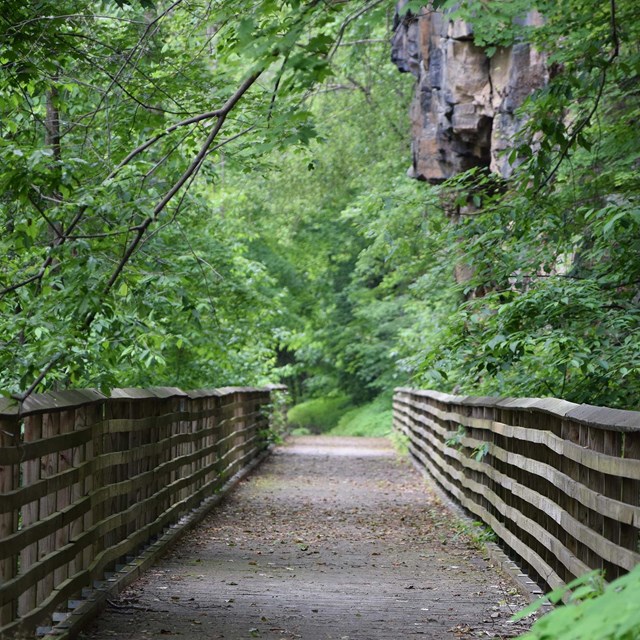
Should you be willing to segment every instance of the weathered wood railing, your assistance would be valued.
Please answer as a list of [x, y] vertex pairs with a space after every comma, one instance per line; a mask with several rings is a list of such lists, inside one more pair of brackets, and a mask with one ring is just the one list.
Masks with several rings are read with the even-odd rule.
[[48, 624], [55, 610], [108, 572], [125, 556], [135, 554], [146, 544], [223, 485], [224, 481], [248, 464], [265, 446], [262, 430], [268, 427], [267, 405], [271, 402], [271, 389], [231, 388], [185, 392], [175, 388], [115, 389], [109, 398], [94, 390], [72, 391], [31, 396], [20, 408], [9, 400], [0, 400], [0, 639], [32, 634], [37, 627]]
[[416, 463], [425, 469], [443, 489], [466, 509], [491, 527], [511, 554], [525, 564], [530, 573], [554, 588], [591, 569], [604, 569], [606, 580], [612, 580], [640, 563], [640, 413], [577, 404], [555, 399], [529, 399], [464, 397], [402, 388], [396, 390], [394, 401], [394, 426], [408, 437], [410, 453]]

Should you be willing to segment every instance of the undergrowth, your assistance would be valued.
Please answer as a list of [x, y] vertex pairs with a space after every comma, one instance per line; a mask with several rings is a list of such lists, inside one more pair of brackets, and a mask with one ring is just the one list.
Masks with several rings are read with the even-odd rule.
[[473, 521], [466, 519], [459, 519], [453, 527], [457, 530], [454, 539], [464, 535], [476, 549], [484, 549], [485, 542], [497, 542], [497, 537], [494, 531], [487, 525], [480, 521]]
[[353, 408], [350, 398], [345, 395], [316, 398], [303, 402], [291, 408], [287, 415], [289, 425], [294, 435], [301, 435], [305, 433], [312, 433], [317, 434], [326, 433], [337, 425], [341, 417], [348, 411]]
[[640, 640], [640, 564], [633, 571], [615, 580], [603, 588], [602, 578], [599, 572], [595, 571], [580, 577], [565, 587], [555, 590], [518, 614], [514, 619], [521, 619], [547, 602], [555, 604], [567, 599], [567, 593], [572, 592], [565, 606], [560, 606], [540, 618], [526, 634], [520, 636], [521, 640]]
[[353, 436], [376, 437], [388, 436], [391, 431], [392, 415], [391, 394], [383, 394], [369, 403], [357, 407], [352, 404], [348, 396], [333, 396], [312, 399], [299, 404], [288, 411], [288, 420], [291, 431], [294, 435], [315, 434], [323, 434], [339, 436]]
[[345, 436], [380, 437], [386, 436], [391, 432], [392, 420], [391, 395], [383, 394], [367, 404], [349, 410], [341, 417], [336, 426], [329, 431], [330, 435]]

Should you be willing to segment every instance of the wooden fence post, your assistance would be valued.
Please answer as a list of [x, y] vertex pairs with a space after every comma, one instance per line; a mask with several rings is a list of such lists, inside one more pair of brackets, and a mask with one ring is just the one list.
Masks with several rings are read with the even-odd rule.
[[[604, 440], [605, 430], [592, 427], [585, 427], [587, 434], [586, 442], [584, 446], [590, 450], [600, 453], [604, 453]], [[600, 494], [604, 494], [605, 482], [603, 473], [595, 470], [588, 469], [586, 478], [590, 489]], [[599, 533], [602, 532], [604, 525], [604, 517], [599, 513], [592, 509], [585, 509], [586, 515], [584, 522], [590, 529]], [[599, 555], [590, 550], [588, 561], [589, 566], [600, 569], [604, 569], [604, 561]]]
[[[172, 400], [173, 407], [173, 411], [182, 415], [177, 422], [179, 425], [179, 430], [181, 434], [192, 436], [197, 429], [196, 421], [191, 419], [191, 412], [186, 410], [191, 404], [188, 398], [177, 397]], [[193, 480], [190, 484], [184, 487], [181, 491], [179, 497], [182, 500], [187, 498], [199, 489], [200, 485], [200, 480]], [[196, 473], [201, 467], [202, 459], [198, 457], [190, 462], [183, 466], [185, 473], [190, 476]], [[189, 439], [180, 445], [181, 455], [190, 455], [196, 451], [197, 443], [193, 440]]]
[[[93, 474], [91, 469], [92, 451], [92, 438], [87, 443], [74, 447], [72, 451], [72, 467], [84, 469], [79, 480], [70, 487], [70, 503], [74, 504], [89, 495], [92, 485]], [[96, 408], [92, 405], [78, 407], [74, 412], [74, 420], [73, 427], [75, 431], [87, 428], [97, 422], [95, 418]], [[69, 528], [69, 539], [73, 541], [92, 526], [91, 508], [86, 513], [73, 521]], [[69, 575], [71, 576], [89, 567], [91, 546], [89, 545], [79, 552], [69, 566]]]
[[[564, 419], [562, 426], [561, 437], [566, 441], [571, 443], [578, 444], [580, 439], [580, 435], [578, 425], [569, 419]], [[579, 473], [579, 464], [567, 456], [563, 456], [561, 462], [561, 471], [577, 484]], [[579, 557], [580, 553], [578, 541], [571, 535], [567, 536], [565, 546], [572, 555]], [[569, 499], [566, 504], [566, 510], [574, 519], [578, 514], [578, 505], [575, 500]]]
[[[42, 415], [42, 437], [46, 439], [58, 435], [60, 431], [60, 411], [50, 410]], [[41, 479], [50, 477], [58, 472], [58, 452], [45, 455], [41, 459]], [[49, 573], [38, 582], [36, 600], [39, 605], [50, 595], [54, 587], [54, 573]], [[57, 506], [57, 492], [53, 492], [40, 499], [40, 520], [56, 512]], [[56, 549], [56, 533], [52, 532], [40, 540], [38, 547], [38, 559], [41, 560]]]
[[211, 444], [215, 446], [215, 452], [213, 455], [214, 466], [210, 477], [210, 481], [217, 489], [221, 483], [221, 476], [223, 465], [222, 457], [223, 452], [219, 444], [224, 432], [224, 424], [223, 397], [218, 391], [211, 399], [211, 407], [212, 413], [209, 419], [209, 424], [213, 429], [213, 433], [211, 437]]
[[234, 466], [232, 476], [237, 470], [237, 464], [243, 456], [245, 451], [245, 447], [246, 435], [244, 431], [246, 424], [245, 416], [247, 403], [247, 393], [245, 389], [239, 389], [233, 394], [234, 402], [234, 417], [233, 428], [235, 432], [234, 443]]
[[[604, 434], [603, 452], [607, 455], [618, 457], [622, 456], [623, 452], [623, 435], [620, 431], [606, 430]], [[622, 478], [606, 473], [604, 481], [604, 495], [614, 500], [618, 501], [622, 500]], [[606, 517], [603, 526], [603, 536], [616, 544], [620, 544], [621, 536], [621, 522]]]
[[[59, 434], [65, 434], [73, 431], [75, 424], [75, 413], [74, 409], [71, 409], [59, 412], [58, 418], [59, 424]], [[73, 464], [72, 458], [73, 454], [72, 449], [67, 449], [58, 452], [57, 459], [57, 472], [61, 473], [71, 468]], [[71, 487], [67, 486], [57, 491], [55, 511], [60, 511], [68, 507], [71, 503]], [[58, 529], [54, 537], [54, 549], [59, 549], [68, 544], [70, 536], [69, 531], [70, 527], [67, 525]], [[57, 568], [54, 573], [54, 588], [56, 587], [69, 577], [69, 563]]]
[[[9, 449], [18, 448], [20, 444], [20, 425], [17, 418], [0, 416], [0, 446]], [[14, 490], [19, 487], [19, 461], [16, 460], [12, 465], [8, 463], [0, 465], [0, 494]], [[0, 539], [12, 534], [18, 530], [18, 512], [14, 509], [0, 512]], [[0, 561], [0, 585], [6, 583], [17, 575], [18, 565], [18, 556], [10, 556]], [[0, 627], [14, 620], [17, 614], [17, 601], [11, 601], [0, 608]]]
[[[621, 538], [621, 545], [640, 554], [640, 517], [638, 517], [633, 525], [625, 525], [624, 534]], [[624, 449], [623, 454], [625, 458], [639, 461], [638, 464], [640, 467], [640, 431], [629, 431], [624, 434]], [[622, 500], [629, 504], [640, 507], [640, 480], [634, 480], [627, 478], [623, 478], [622, 483]]]
[[[24, 443], [35, 441], [42, 437], [42, 414], [27, 415], [24, 420], [24, 432], [23, 439]], [[22, 462], [22, 486], [29, 486], [40, 480], [40, 470], [41, 462], [39, 457]], [[37, 522], [40, 518], [40, 500], [35, 500], [23, 506], [21, 512], [23, 529]], [[38, 542], [32, 542], [21, 551], [20, 558], [20, 569], [23, 573], [38, 560]], [[27, 589], [19, 599], [18, 611], [19, 615], [25, 614], [37, 605], [36, 585], [34, 584]]]

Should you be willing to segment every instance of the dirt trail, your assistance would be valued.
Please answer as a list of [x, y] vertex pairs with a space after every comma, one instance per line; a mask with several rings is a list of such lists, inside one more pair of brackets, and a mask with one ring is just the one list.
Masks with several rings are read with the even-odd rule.
[[525, 629], [507, 622], [510, 614], [526, 602], [461, 533], [460, 522], [448, 512], [409, 463], [397, 459], [387, 441], [370, 439], [299, 437], [279, 449], [241, 485], [147, 575], [122, 594], [82, 637], [94, 640], [165, 638], [169, 640], [264, 639], [342, 640], [488, 638], [510, 638]]

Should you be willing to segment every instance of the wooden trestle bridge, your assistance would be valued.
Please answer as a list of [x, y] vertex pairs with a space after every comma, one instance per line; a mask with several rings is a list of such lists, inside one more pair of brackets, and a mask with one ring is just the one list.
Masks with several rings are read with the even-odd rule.
[[[604, 569], [608, 581], [633, 568], [640, 560], [640, 414], [549, 399], [465, 398], [428, 391], [397, 389], [394, 400], [394, 425], [408, 445], [408, 456], [430, 479], [426, 487], [417, 473], [381, 441], [302, 439], [272, 450], [269, 444], [269, 414], [281, 387], [181, 391], [175, 388], [115, 389], [109, 397], [92, 390], [33, 395], [23, 405], [0, 400], [0, 639], [49, 636], [107, 638], [285, 638], [326, 639], [511, 637], [523, 629], [508, 622], [509, 615], [528, 598], [508, 581], [514, 576], [532, 592], [563, 584], [594, 567]], [[482, 530], [449, 513], [448, 498], [493, 531], [503, 551], [490, 543], [489, 553], [469, 546]], [[266, 462], [214, 509], [223, 494], [266, 458]], [[107, 611], [91, 629], [82, 631], [100, 609]], [[189, 530], [179, 545], [171, 544]]]

